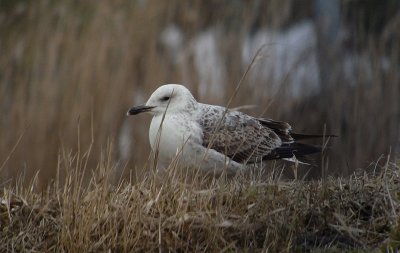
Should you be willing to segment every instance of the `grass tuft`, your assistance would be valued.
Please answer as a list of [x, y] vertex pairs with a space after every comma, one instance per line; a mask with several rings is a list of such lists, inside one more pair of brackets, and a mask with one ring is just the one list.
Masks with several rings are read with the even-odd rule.
[[250, 172], [229, 178], [225, 176], [213, 177], [188, 169], [171, 166], [162, 174], [150, 171], [134, 182], [123, 181], [115, 186], [110, 185], [112, 167], [107, 158], [108, 152], [94, 171], [86, 188], [82, 186], [80, 177], [84, 176], [78, 169], [80, 163], [67, 156], [60, 164], [60, 170], [65, 170], [65, 181], [55, 183], [40, 194], [20, 185], [4, 187], [1, 191], [0, 218], [0, 252], [27, 251], [81, 252], [110, 252], [153, 251], [193, 252], [240, 251], [301, 252], [315, 250], [329, 250], [333, 252], [360, 250], [367, 252], [373, 250], [398, 249], [398, 214], [400, 210], [400, 188], [399, 167], [390, 163], [381, 173], [353, 175], [348, 178], [327, 178], [323, 185], [321, 180], [311, 181], [285, 181], [271, 173], [261, 176], [257, 173]]

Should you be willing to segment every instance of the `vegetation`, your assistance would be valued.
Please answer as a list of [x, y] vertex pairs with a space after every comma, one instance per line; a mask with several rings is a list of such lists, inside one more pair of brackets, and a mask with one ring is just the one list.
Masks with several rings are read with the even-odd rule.
[[57, 170], [66, 172], [65, 180], [55, 182], [44, 191], [38, 194], [32, 191], [33, 187], [26, 188], [20, 185], [4, 188], [1, 193], [0, 216], [0, 252], [42, 251], [65, 252], [147, 252], [152, 251], [171, 252], [302, 252], [306, 251], [325, 252], [361, 251], [366, 252], [395, 252], [399, 249], [399, 233], [398, 214], [400, 210], [400, 168], [391, 163], [369, 175], [363, 172], [353, 175], [347, 179], [330, 177], [324, 181], [285, 180], [281, 178], [281, 169], [278, 165], [270, 172], [251, 171], [233, 177], [205, 175], [194, 169], [182, 169], [172, 165], [162, 174], [151, 169], [136, 182], [122, 181], [114, 187], [109, 183], [113, 169], [107, 158], [93, 170], [87, 187], [83, 187], [85, 158], [64, 156]]
[[[55, 177], [59, 151], [64, 149], [75, 153], [88, 147], [94, 139], [92, 153], [100, 153], [109, 139], [115, 144], [113, 156], [117, 170], [142, 168], [149, 152], [147, 125], [149, 119], [144, 116], [127, 120], [125, 114], [132, 105], [142, 103], [161, 83], [186, 83], [199, 101], [225, 105], [233, 93], [235, 86], [247, 67], [241, 60], [242, 45], [253, 30], [281, 31], [301, 20], [312, 20], [313, 15], [310, 1], [275, 0], [250, 2], [238, 1], [231, 5], [229, 1], [158, 1], [82, 1], [42, 0], [36, 1], [0, 1], [0, 162], [7, 161], [0, 171], [2, 181], [12, 180], [22, 173], [28, 182], [39, 170], [39, 190]], [[341, 136], [332, 146], [329, 162], [329, 174], [348, 175], [358, 168], [364, 168], [391, 150], [395, 154], [399, 139], [400, 113], [399, 98], [400, 86], [398, 29], [397, 0], [378, 3], [379, 9], [357, 1], [343, 1], [342, 23], [349, 35], [340, 45], [340, 51], [335, 53], [338, 59], [330, 65], [328, 78], [332, 87], [321, 93], [295, 100], [289, 99], [285, 91], [287, 78], [280, 83], [258, 80], [254, 71], [249, 72], [231, 106], [257, 105], [246, 113], [265, 116], [291, 123], [297, 132], [318, 133], [325, 131]], [[175, 64], [170, 58], [168, 51], [160, 43], [160, 36], [170, 23], [180, 27], [183, 38], [182, 49], [189, 49], [203, 31], [218, 29], [217, 46], [225, 72], [225, 94], [217, 97], [212, 91], [199, 87], [200, 77], [191, 53], [183, 64]], [[352, 70], [339, 68], [348, 54], [357, 54], [354, 60], [356, 67]], [[272, 43], [267, 45], [258, 63], [275, 62], [268, 54], [276, 45]], [[119, 146], [121, 137], [132, 142], [127, 160]], [[354, 79], [350, 84], [343, 79], [344, 71], [351, 71]], [[269, 89], [278, 86], [282, 87], [280, 94], [270, 94]], [[87, 162], [94, 168], [99, 161], [94, 159]], [[365, 15], [364, 9], [371, 10], [375, 15]], [[364, 65], [371, 66], [373, 71], [365, 71]], [[365, 24], [373, 24], [373, 33], [369, 29]], [[81, 134], [77, 139], [77, 125]]]

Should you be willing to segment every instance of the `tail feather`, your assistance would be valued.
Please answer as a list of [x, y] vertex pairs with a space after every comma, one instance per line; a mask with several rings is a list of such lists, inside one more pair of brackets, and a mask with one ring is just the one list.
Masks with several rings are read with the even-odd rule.
[[322, 151], [322, 147], [308, 144], [294, 142], [294, 143], [285, 144], [271, 151], [271, 153], [263, 157], [264, 160], [285, 159], [290, 159], [294, 157], [295, 157], [299, 160], [302, 161], [304, 157], [311, 154], [318, 153]]
[[308, 139], [319, 138], [324, 138], [333, 137], [337, 137], [339, 136], [329, 134], [325, 135], [306, 134], [293, 133], [292, 131], [291, 136], [296, 140]]

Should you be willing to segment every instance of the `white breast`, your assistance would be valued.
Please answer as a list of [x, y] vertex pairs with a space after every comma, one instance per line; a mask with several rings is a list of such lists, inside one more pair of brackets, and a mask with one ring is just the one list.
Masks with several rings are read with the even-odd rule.
[[[158, 115], [154, 116], [151, 122], [149, 133], [150, 144], [153, 151], [158, 150], [158, 154], [160, 162], [168, 164], [178, 153], [183, 153], [182, 156], [192, 152], [187, 152], [193, 145], [195, 143], [201, 144], [202, 133], [200, 128], [197, 123], [191, 121], [179, 114], [167, 114], [162, 124], [162, 127], [160, 131], [160, 126], [163, 115]], [[183, 160], [190, 160], [189, 156], [188, 158]]]

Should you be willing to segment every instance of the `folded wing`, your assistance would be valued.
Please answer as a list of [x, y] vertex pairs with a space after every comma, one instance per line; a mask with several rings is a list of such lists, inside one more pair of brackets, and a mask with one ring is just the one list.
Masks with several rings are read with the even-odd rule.
[[228, 111], [224, 116], [225, 108], [215, 106], [213, 107], [205, 107], [198, 121], [203, 131], [203, 145], [204, 147], [213, 149], [227, 156], [233, 160], [240, 163], [255, 163], [264, 160], [291, 158], [295, 156], [300, 158], [306, 155], [322, 151], [320, 147], [296, 142], [291, 135], [291, 126], [285, 122], [274, 121], [269, 119], [258, 119], [237, 111]]

